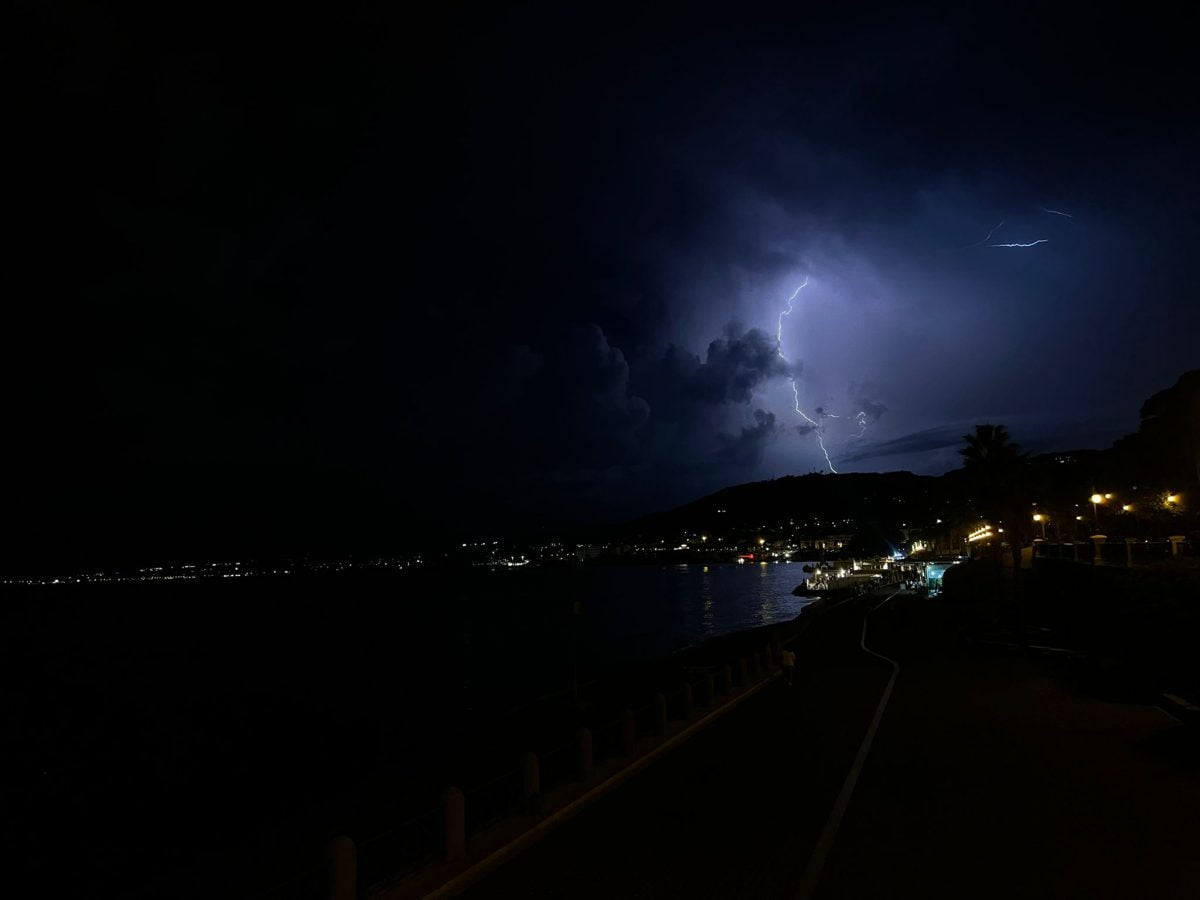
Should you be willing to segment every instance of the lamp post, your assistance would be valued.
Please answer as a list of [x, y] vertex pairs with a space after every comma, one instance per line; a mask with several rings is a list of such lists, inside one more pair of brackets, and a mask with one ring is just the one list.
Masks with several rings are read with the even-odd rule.
[[1046, 541], [1045, 526], [1046, 516], [1040, 513], [1035, 513], [1032, 520], [1040, 524], [1041, 530], [1042, 540]]
[[1099, 493], [1093, 493], [1088, 500], [1093, 504], [1094, 516], [1094, 525], [1098, 531], [1098, 506], [1104, 499]]

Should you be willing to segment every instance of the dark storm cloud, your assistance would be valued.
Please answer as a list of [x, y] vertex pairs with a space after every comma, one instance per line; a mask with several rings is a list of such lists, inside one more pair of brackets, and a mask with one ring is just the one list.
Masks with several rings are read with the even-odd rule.
[[603, 331], [593, 323], [567, 327], [554, 343], [540, 349], [544, 362], [527, 380], [519, 414], [529, 434], [547, 439], [536, 449], [547, 450], [547, 463], [557, 470], [581, 465], [606, 466], [625, 462], [638, 447], [637, 432], [647, 419], [650, 409], [646, 401], [630, 392], [629, 366], [622, 351], [610, 345]]
[[670, 418], [688, 415], [695, 408], [749, 403], [755, 391], [773, 379], [789, 376], [795, 367], [778, 356], [773, 338], [758, 328], [747, 328], [738, 321], [726, 323], [722, 336], [709, 342], [704, 359], [673, 344], [660, 357], [637, 369], [635, 375], [639, 386], [662, 414]]
[[872, 398], [873, 391], [870, 385], [851, 383], [846, 393], [852, 398], [855, 411], [865, 413], [865, 424], [872, 424], [879, 421], [882, 416], [887, 412], [887, 406], [883, 403]]
[[608, 490], [633, 473], [670, 463], [665, 478], [692, 477], [703, 471], [716, 480], [760, 463], [764, 449], [780, 432], [774, 414], [757, 408], [753, 425], [742, 427], [743, 413], [759, 389], [790, 371], [788, 365], [776, 355], [773, 340], [761, 331], [729, 322], [722, 336], [709, 342], [704, 359], [672, 346], [656, 359], [631, 370], [621, 349], [612, 345], [603, 330], [594, 324], [569, 326], [548, 333], [546, 342], [536, 347], [517, 345], [505, 350], [487, 395], [492, 404], [486, 412], [497, 417], [489, 432], [495, 436], [489, 451], [517, 473], [535, 461], [547, 482], [588, 492], [599, 487]]
[[849, 463], [872, 459], [925, 452], [962, 444], [964, 429], [969, 430], [969, 426], [958, 425], [928, 429], [881, 442], [874, 442], [862, 445], [848, 454], [839, 455], [839, 462]]
[[754, 412], [755, 425], [743, 427], [737, 436], [722, 434], [718, 435], [720, 458], [738, 467], [749, 467], [761, 462], [766, 444], [775, 439], [778, 433], [775, 414], [757, 408]]
[[[115, 464], [150, 497], [177, 482], [135, 473], [227, 464], [196, 482], [226, 486], [212, 508], [258, 514], [266, 531], [285, 517], [255, 493], [261, 470], [288, 462], [298, 485], [319, 467], [346, 474], [388, 512], [382, 521], [463, 524], [463, 513], [504, 523], [516, 508], [545, 518], [630, 514], [749, 478], [825, 466], [814, 434], [792, 404], [817, 417], [834, 461], [851, 469], [907, 454], [954, 466], [953, 445], [979, 411], [1003, 410], [1026, 446], [1116, 437], [1144, 399], [1193, 365], [1200, 324], [1191, 271], [1200, 113], [1190, 32], [1159, 19], [964, 4], [934, 12], [894, 4], [761, 7], [746, 13], [654, 5], [629, 16], [558, 3], [519, 8], [431, 6], [417, 47], [410, 14], [368, 4], [338, 14], [246, 15], [232, 31], [218, 16], [174, 28], [167, 6], [149, 18], [90, 7], [34, 14], [16, 67], [28, 76], [10, 114], [27, 195], [12, 198], [14, 266], [32, 288], [13, 311], [9, 382], [31, 388], [13, 392], [14, 470], [33, 486], [12, 517], [88, 505], [77, 485], [108, 483]], [[340, 528], [323, 500], [297, 530]], [[986, 248], [981, 240], [1003, 219], [999, 243], [1049, 240], [1033, 248]], [[806, 276], [813, 279], [784, 319], [785, 303]], [[133, 509], [128, 522], [158, 521]]]
[[726, 327], [725, 336], [709, 343], [705, 362], [696, 369], [691, 380], [693, 394], [703, 401], [711, 403], [747, 403], [756, 387], [769, 378], [788, 375], [790, 371], [788, 364], [778, 356], [773, 339], [757, 328], [745, 329], [740, 323], [732, 322]]

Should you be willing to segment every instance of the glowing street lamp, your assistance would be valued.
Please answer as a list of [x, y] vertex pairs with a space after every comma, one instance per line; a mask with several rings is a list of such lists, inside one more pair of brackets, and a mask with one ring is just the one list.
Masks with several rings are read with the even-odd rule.
[[1105, 498], [1101, 495], [1097, 493], [1093, 493], [1088, 500], [1093, 504], [1094, 518], [1094, 524], [1098, 532], [1098, 505], [1103, 502]]
[[1039, 523], [1041, 528], [1042, 540], [1046, 540], [1045, 529], [1045, 524], [1047, 517], [1040, 513], [1035, 513], [1033, 516], [1033, 521]]

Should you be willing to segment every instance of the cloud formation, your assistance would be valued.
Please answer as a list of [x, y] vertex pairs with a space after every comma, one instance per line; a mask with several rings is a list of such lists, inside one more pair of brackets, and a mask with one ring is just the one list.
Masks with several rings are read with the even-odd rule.
[[930, 451], [961, 444], [964, 430], [970, 426], [954, 425], [927, 429], [887, 440], [864, 444], [849, 453], [839, 456], [839, 461], [847, 463]]
[[720, 456], [723, 460], [739, 467], [748, 467], [761, 463], [766, 444], [775, 439], [778, 433], [775, 414], [757, 408], [754, 412], [755, 425], [742, 427], [738, 435], [719, 434], [718, 439]]

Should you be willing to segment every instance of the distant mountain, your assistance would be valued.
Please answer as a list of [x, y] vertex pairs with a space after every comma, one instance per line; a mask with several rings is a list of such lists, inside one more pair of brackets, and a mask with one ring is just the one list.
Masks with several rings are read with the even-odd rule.
[[855, 530], [857, 526], [868, 525], [889, 529], [936, 520], [947, 507], [952, 486], [959, 478], [923, 476], [907, 472], [884, 473], [814, 474], [787, 477], [730, 487], [681, 507], [639, 519], [628, 526], [631, 530], [648, 534], [696, 530], [727, 531], [786, 525], [813, 531]]
[[[785, 526], [816, 533], [843, 530], [892, 533], [911, 524], [916, 526], [963, 521], [972, 513], [972, 500], [965, 472], [959, 468], [940, 476], [922, 476], [907, 472], [797, 475], [729, 487], [680, 507], [635, 520], [621, 529], [626, 534], [663, 535], [689, 531], [727, 533]], [[1072, 509], [1092, 491], [1132, 487], [1136, 490], [1164, 489], [1194, 491], [1200, 504], [1200, 369], [1185, 372], [1173, 386], [1153, 395], [1142, 405], [1139, 430], [1104, 450], [1070, 450], [1041, 454], [1031, 459], [1034, 492], [1044, 503]]]

